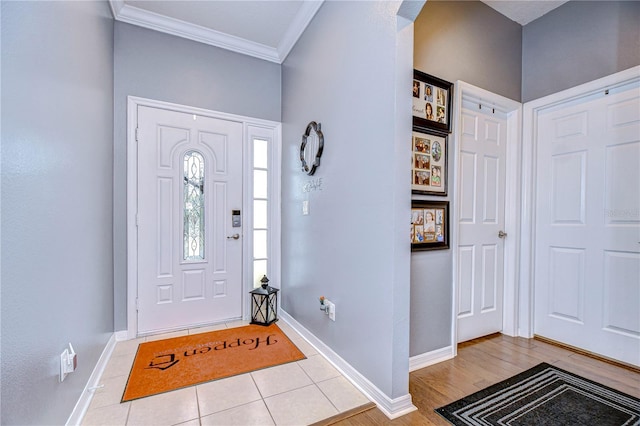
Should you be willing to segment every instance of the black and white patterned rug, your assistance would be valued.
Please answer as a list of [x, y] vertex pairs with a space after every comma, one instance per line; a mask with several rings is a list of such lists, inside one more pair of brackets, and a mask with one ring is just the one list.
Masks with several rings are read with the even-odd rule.
[[542, 362], [533, 368], [436, 410], [442, 416], [455, 425], [505, 425], [522, 426], [526, 425], [599, 426], [625, 426], [640, 425], [640, 399], [628, 395]]

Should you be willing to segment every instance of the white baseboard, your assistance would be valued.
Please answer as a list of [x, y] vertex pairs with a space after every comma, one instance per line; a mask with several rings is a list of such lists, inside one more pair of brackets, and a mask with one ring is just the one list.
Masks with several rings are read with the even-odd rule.
[[91, 375], [80, 397], [66, 423], [67, 426], [71, 426], [80, 425], [87, 411], [92, 399], [94, 391], [99, 384], [103, 373], [116, 345], [116, 333], [112, 334], [95, 366]]
[[123, 330], [115, 332], [115, 338], [116, 342], [124, 341], [129, 340], [129, 331], [127, 330]]
[[454, 353], [453, 346], [450, 346], [432, 351], [422, 354], [416, 356], [410, 357], [409, 364], [409, 370], [410, 372], [444, 361], [454, 358]]
[[409, 413], [418, 409], [412, 403], [411, 395], [408, 392], [406, 395], [393, 399], [390, 398], [367, 379], [337, 354], [330, 348], [283, 310], [280, 310], [279, 315], [281, 319], [290, 326], [304, 338], [340, 372], [346, 378], [364, 394], [377, 405], [377, 406], [389, 419], [394, 419]]

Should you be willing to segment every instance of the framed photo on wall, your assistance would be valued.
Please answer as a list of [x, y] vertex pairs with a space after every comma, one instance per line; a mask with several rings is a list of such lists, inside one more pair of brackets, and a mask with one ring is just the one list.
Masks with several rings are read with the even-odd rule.
[[411, 217], [411, 251], [436, 250], [445, 249], [449, 249], [449, 201], [412, 200]]
[[425, 129], [431, 129], [442, 132], [451, 133], [452, 96], [453, 84], [438, 78], [414, 69], [413, 90], [413, 126]]
[[448, 137], [444, 135], [440, 135], [433, 133], [427, 133], [414, 128], [412, 135], [412, 165], [411, 169], [412, 189], [412, 193], [418, 194], [447, 196], [447, 183], [448, 169], [447, 165], [448, 149]]

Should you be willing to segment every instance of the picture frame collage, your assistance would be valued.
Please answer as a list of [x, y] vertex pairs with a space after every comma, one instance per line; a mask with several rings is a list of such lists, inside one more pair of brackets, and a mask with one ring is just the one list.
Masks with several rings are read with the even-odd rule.
[[[448, 136], [451, 131], [453, 84], [415, 69], [412, 92], [413, 100], [412, 112], [413, 114], [411, 184], [412, 194], [423, 195], [447, 196], [448, 168]], [[449, 201], [414, 200], [412, 202], [411, 229], [411, 251], [449, 249]]]
[[448, 172], [447, 168], [448, 150], [447, 137], [439, 135], [421, 132], [414, 130], [412, 133], [412, 193], [426, 195], [447, 195], [447, 178]]
[[443, 201], [413, 200], [411, 211], [411, 247], [412, 251], [443, 249], [449, 248], [449, 202]]
[[452, 94], [453, 84], [449, 82], [414, 69], [413, 89], [412, 91], [413, 101], [412, 109], [413, 115], [413, 126], [425, 129], [431, 129], [437, 132], [444, 133], [451, 133]]

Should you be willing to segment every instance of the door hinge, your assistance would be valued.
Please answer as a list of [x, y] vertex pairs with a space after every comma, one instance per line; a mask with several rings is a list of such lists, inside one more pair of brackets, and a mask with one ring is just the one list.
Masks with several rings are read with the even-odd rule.
[[136, 311], [139, 311], [139, 298], [136, 298], [135, 304], [136, 306]]
[[139, 142], [139, 129], [140, 128], [136, 127], [135, 132], [135, 138], [136, 142]]
[[139, 225], [139, 216], [137, 213], [135, 217], [135, 222], [137, 228]]

